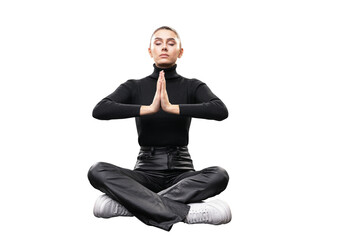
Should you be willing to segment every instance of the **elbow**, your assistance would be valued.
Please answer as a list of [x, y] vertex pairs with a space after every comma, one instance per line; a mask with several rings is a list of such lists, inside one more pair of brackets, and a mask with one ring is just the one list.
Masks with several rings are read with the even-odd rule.
[[102, 102], [100, 102], [100, 103], [96, 105], [92, 112], [93, 119], [94, 118], [100, 120], [109, 120], [109, 119], [106, 114], [103, 108], [102, 106], [101, 108]]
[[220, 121], [225, 120], [228, 116], [229, 114], [227, 108], [224, 103], [220, 100], [216, 100], [218, 101], [214, 101], [216, 107], [213, 109], [215, 110], [213, 114], [213, 118], [218, 121]]
[[100, 120], [107, 120], [104, 115], [105, 114], [103, 114], [99, 111], [95, 109], [94, 109], [92, 113], [93, 118]]
[[221, 120], [223, 120], [227, 119], [229, 115], [228, 111], [226, 107], [224, 107], [224, 108]]
[[215, 120], [220, 121], [227, 119], [229, 114], [227, 108], [225, 106], [220, 109], [218, 111], [216, 115], [216, 116]]

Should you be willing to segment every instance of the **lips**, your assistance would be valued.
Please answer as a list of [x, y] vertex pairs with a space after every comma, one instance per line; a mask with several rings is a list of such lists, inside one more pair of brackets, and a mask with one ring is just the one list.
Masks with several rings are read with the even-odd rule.
[[170, 55], [165, 54], [161, 54], [160, 57], [168, 57]]

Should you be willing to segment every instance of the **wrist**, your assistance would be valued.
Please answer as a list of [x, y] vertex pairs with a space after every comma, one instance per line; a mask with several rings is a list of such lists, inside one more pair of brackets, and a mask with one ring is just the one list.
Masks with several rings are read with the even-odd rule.
[[140, 108], [140, 115], [145, 115], [154, 114], [156, 112], [153, 106], [151, 105], [142, 105]]
[[167, 106], [164, 110], [164, 111], [172, 114], [176, 114], [179, 115], [180, 113], [179, 105], [173, 105], [171, 104]]

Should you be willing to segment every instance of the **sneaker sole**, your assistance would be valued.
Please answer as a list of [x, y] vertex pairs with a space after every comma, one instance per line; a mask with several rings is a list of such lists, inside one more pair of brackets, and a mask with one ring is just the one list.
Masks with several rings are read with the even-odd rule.
[[225, 218], [220, 222], [214, 225], [219, 225], [229, 223], [231, 221], [232, 217], [231, 211], [229, 205], [225, 202], [221, 200], [214, 200], [213, 203], [217, 204], [217, 205], [222, 207], [222, 211], [223, 209], [225, 213], [226, 211], [226, 218]]
[[105, 194], [100, 196], [99, 196], [94, 205], [93, 212], [94, 216], [100, 218], [110, 218], [120, 216], [127, 216], [131, 217], [134, 215], [131, 213], [127, 211], [129, 210], [125, 209], [121, 209], [122, 212], [119, 212], [119, 214], [111, 214], [105, 215], [104, 213], [104, 209], [107, 205], [110, 202], [115, 201]]
[[100, 215], [100, 214], [103, 210], [103, 209], [106, 204], [106, 203], [110, 201], [110, 199], [105, 200], [107, 199], [105, 198], [110, 198], [104, 194], [105, 195], [100, 196], [96, 201], [94, 205], [93, 212], [94, 216], [100, 218], [107, 218], [105, 217]]

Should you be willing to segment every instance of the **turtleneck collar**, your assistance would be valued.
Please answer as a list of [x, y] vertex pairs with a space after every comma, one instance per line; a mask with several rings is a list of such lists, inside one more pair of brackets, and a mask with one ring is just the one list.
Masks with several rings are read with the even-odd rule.
[[176, 71], [177, 64], [169, 68], [161, 68], [157, 67], [155, 63], [153, 65], [154, 69], [153, 73], [149, 76], [156, 79], [158, 79], [158, 78], [160, 71], [164, 70], [165, 72], [165, 79], [169, 79], [176, 78], [180, 77], [180, 76]]

